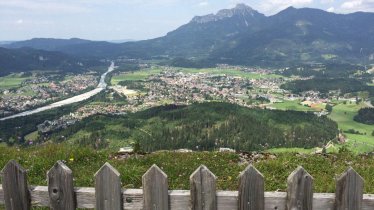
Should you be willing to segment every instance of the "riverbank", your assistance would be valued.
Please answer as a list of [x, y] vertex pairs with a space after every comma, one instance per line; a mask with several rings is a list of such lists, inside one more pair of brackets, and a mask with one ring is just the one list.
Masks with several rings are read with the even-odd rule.
[[2, 121], [30, 115], [34, 114], [53, 109], [59, 107], [79, 102], [84, 101], [96, 95], [105, 89], [106, 89], [107, 85], [105, 81], [106, 75], [115, 70], [115, 66], [113, 61], [105, 73], [101, 75], [100, 81], [98, 85], [95, 89], [85, 93], [57, 102], [41, 107], [40, 107], [36, 109], [23, 112], [3, 118], [0, 119], [0, 121]]

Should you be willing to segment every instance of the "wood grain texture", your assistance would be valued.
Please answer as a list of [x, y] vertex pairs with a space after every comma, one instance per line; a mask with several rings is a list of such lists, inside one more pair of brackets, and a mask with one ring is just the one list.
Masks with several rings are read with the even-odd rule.
[[[238, 191], [217, 191], [217, 210], [238, 210]], [[184, 210], [189, 209], [190, 194], [190, 190], [169, 190], [170, 203], [169, 206], [171, 210]], [[124, 202], [127, 197], [129, 199], [126, 203], [123, 209], [128, 210], [143, 210], [144, 203], [143, 202], [143, 189], [127, 189], [122, 191]], [[77, 199], [77, 208], [84, 209], [91, 209], [95, 208], [95, 188], [85, 188], [75, 188], [75, 192]], [[286, 205], [287, 193], [283, 192], [265, 192], [265, 210], [286, 210]], [[314, 193], [313, 198], [313, 210], [334, 210], [335, 194], [331, 193]], [[49, 205], [48, 187], [45, 186], [30, 187], [32, 202], [33, 206], [48, 207]], [[374, 195], [370, 194], [363, 194], [362, 210], [374, 210]], [[0, 204], [4, 204], [4, 200], [1, 196], [4, 192], [0, 184], [0, 203]], [[132, 198], [130, 202], [129, 198]]]
[[158, 166], [154, 165], [143, 175], [142, 180], [143, 187], [144, 205], [144, 209], [147, 210], [169, 210], [169, 206], [168, 185], [167, 176]]
[[108, 163], [105, 163], [99, 170], [95, 175], [95, 184], [96, 210], [118, 210], [122, 209], [122, 194], [120, 176], [119, 172]]
[[30, 210], [31, 206], [30, 200], [31, 202], [30, 194], [27, 183], [27, 177], [26, 170], [21, 167], [15, 160], [10, 160], [1, 172], [2, 176], [2, 186], [4, 194], [4, 201], [6, 210]]
[[217, 210], [216, 187], [216, 177], [206, 166], [202, 165], [190, 176], [190, 183], [191, 205], [191, 210]]
[[287, 210], [312, 210], [313, 208], [313, 177], [306, 171], [305, 171], [303, 167], [299, 166], [297, 169], [290, 174], [287, 180]]
[[4, 198], [4, 194], [1, 184], [0, 187], [0, 203], [1, 205], [5, 204]]
[[75, 210], [76, 204], [74, 193], [73, 178], [72, 172], [62, 161], [57, 161], [57, 163], [49, 170], [47, 174], [48, 184], [48, 191], [50, 199], [50, 205], [51, 209], [56, 210]]
[[250, 165], [239, 175], [239, 195], [238, 204], [239, 210], [264, 210], [264, 203], [265, 205], [264, 196], [264, 180], [263, 176], [256, 168]]
[[362, 177], [352, 168], [350, 167], [339, 177], [336, 183], [336, 191], [335, 210], [360, 210], [362, 207], [363, 193], [364, 181]]

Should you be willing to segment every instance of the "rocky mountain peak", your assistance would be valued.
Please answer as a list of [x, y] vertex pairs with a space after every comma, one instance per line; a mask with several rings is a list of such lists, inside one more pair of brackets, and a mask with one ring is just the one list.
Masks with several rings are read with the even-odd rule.
[[193, 18], [191, 22], [200, 23], [207, 23], [209, 22], [221, 20], [226, 18], [230, 18], [234, 16], [252, 17], [259, 14], [261, 14], [247, 5], [245, 4], [237, 4], [236, 7], [235, 7], [231, 9], [224, 9], [217, 12], [219, 13], [215, 14], [211, 14], [203, 16], [197, 16]]

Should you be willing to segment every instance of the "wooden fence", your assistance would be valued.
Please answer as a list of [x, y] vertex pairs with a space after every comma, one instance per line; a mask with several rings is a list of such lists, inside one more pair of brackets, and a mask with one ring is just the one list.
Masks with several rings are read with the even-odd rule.
[[363, 178], [351, 168], [347, 169], [336, 181], [336, 194], [313, 193], [313, 177], [300, 166], [287, 179], [288, 188], [286, 192], [264, 192], [264, 176], [252, 166], [248, 166], [239, 176], [239, 191], [216, 191], [216, 176], [204, 166], [200, 166], [190, 177], [190, 190], [168, 190], [167, 175], [158, 167], [154, 165], [142, 176], [143, 189], [122, 189], [119, 172], [108, 163], [104, 164], [95, 175], [95, 188], [74, 188], [72, 171], [60, 160], [47, 172], [48, 186], [28, 186], [26, 171], [14, 161], [10, 161], [2, 171], [2, 187], [0, 187], [0, 204], [5, 205], [5, 210], [27, 210], [34, 206], [50, 207], [55, 210], [69, 210], [79, 208], [94, 208], [100, 210], [117, 210], [121, 209], [134, 210], [183, 210], [187, 209], [198, 210], [310, 210], [374, 210], [374, 195], [363, 195]]

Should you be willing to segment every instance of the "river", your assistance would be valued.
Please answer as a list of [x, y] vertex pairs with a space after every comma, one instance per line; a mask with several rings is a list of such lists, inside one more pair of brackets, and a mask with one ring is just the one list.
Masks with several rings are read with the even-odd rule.
[[95, 89], [90, 91], [70, 98], [50, 104], [36, 109], [23, 112], [16, 114], [3, 118], [0, 119], [0, 121], [2, 121], [19, 117], [26, 116], [49, 110], [66, 105], [67, 105], [83, 101], [88, 99], [106, 89], [107, 85], [105, 81], [105, 79], [108, 73], [112, 72], [115, 68], [114, 62], [112, 62], [108, 69], [105, 73], [101, 75], [100, 81], [98, 85]]

